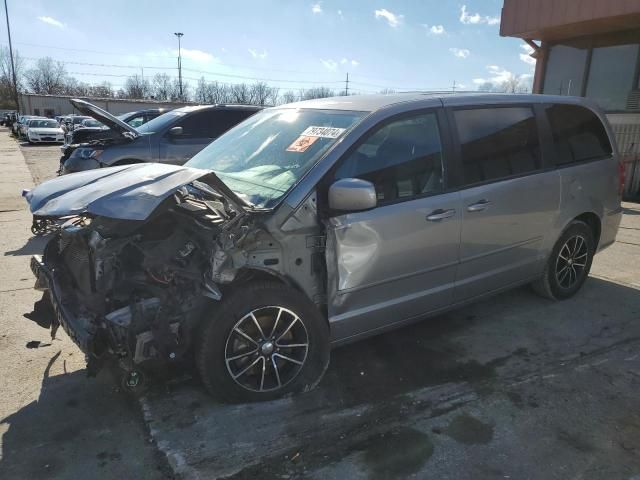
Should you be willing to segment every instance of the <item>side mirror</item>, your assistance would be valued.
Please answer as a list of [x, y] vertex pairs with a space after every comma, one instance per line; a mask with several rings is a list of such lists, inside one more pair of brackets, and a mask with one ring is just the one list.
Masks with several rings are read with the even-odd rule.
[[329, 207], [334, 210], [353, 211], [359, 211], [371, 209], [375, 207], [377, 203], [377, 197], [374, 185], [370, 182], [364, 180], [353, 178], [347, 178], [338, 180], [330, 186], [328, 195]]
[[169, 136], [174, 137], [181, 136], [183, 133], [183, 127], [179, 126], [178, 126], [171, 128], [168, 133], [169, 133]]

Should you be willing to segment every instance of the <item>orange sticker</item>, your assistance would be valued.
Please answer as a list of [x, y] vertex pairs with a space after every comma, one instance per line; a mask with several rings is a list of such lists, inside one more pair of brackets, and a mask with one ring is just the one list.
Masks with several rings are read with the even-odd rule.
[[285, 150], [289, 152], [294, 152], [301, 153], [306, 151], [311, 145], [317, 141], [319, 137], [311, 136], [301, 135]]

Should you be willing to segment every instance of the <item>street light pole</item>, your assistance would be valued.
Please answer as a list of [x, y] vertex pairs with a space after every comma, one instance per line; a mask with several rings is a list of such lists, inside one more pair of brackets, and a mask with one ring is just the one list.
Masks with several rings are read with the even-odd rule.
[[177, 36], [178, 40], [179, 47], [178, 52], [178, 59], [179, 81], [179, 87], [180, 99], [183, 100], [183, 87], [182, 83], [181, 62], [181, 38], [184, 34], [180, 32], [173, 33], [175, 34], [173, 35]]
[[6, 19], [8, 36], [9, 48], [11, 64], [13, 83], [14, 97], [16, 108], [16, 112], [18, 113], [20, 109], [19, 106], [19, 101], [17, 87], [17, 82], [15, 70], [14, 59], [12, 49], [12, 42], [11, 38], [9, 18], [8, 13], [7, 0], [4, 0]]

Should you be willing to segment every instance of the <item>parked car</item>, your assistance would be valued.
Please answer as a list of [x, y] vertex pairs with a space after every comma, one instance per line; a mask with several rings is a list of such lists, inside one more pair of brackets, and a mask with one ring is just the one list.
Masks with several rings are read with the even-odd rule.
[[12, 128], [13, 133], [19, 138], [26, 138], [27, 122], [31, 119], [43, 119], [46, 117], [42, 117], [30, 115], [20, 115], [15, 123]]
[[[80, 129], [67, 133], [65, 137], [65, 144], [61, 147], [62, 155], [60, 161], [61, 167], [66, 160], [77, 147], [78, 145], [92, 141], [99, 140], [104, 140], [119, 135], [104, 125], [103, 128], [97, 131], [94, 130]], [[169, 110], [162, 108], [157, 108], [125, 113], [116, 117], [134, 128], [136, 128], [159, 116]]]
[[84, 115], [70, 115], [68, 116], [62, 117], [62, 121], [61, 126], [66, 133], [71, 132], [76, 129], [76, 127], [86, 120], [90, 120], [94, 119], [90, 116]]
[[13, 112], [4, 110], [6, 111], [0, 111], [0, 125], [5, 126], [9, 126], [10, 117]]
[[53, 119], [31, 119], [27, 121], [27, 139], [30, 144], [39, 143], [64, 142], [64, 132], [57, 122]]
[[181, 167], [157, 163], [100, 169], [50, 180], [26, 194], [32, 213], [42, 219], [76, 215], [49, 242], [42, 257], [33, 257], [32, 268], [54, 309], [53, 330], [60, 324], [89, 356], [91, 367], [112, 355], [128, 370], [125, 384], [136, 387], [148, 365], [169, 363], [192, 354], [207, 391], [230, 400], [261, 400], [310, 389], [318, 383], [327, 367], [331, 347], [371, 336], [527, 283], [548, 298], [560, 300], [573, 296], [586, 281], [594, 254], [614, 242], [621, 217], [621, 196], [624, 178], [612, 131], [603, 112], [584, 99], [536, 95], [450, 95], [407, 94], [315, 100], [264, 110], [227, 132]]
[[88, 170], [96, 168], [144, 162], [159, 162], [179, 165], [183, 164], [212, 141], [233, 126], [260, 110], [259, 106], [235, 105], [214, 105], [185, 107], [168, 112], [136, 128], [131, 126], [107, 112], [83, 100], [73, 99], [71, 101], [75, 108], [85, 114], [89, 114], [109, 127], [115, 134], [106, 139], [76, 148], [61, 166], [61, 174]]

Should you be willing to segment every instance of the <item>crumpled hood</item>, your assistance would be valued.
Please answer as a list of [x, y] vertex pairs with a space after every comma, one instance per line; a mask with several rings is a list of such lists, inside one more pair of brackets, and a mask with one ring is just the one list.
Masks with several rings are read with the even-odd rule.
[[206, 170], [155, 163], [145, 163], [90, 170], [62, 176], [45, 182], [24, 194], [33, 215], [49, 217], [58, 217], [88, 213], [95, 215], [126, 220], [145, 220], [163, 200], [171, 195], [181, 187], [212, 173]]

